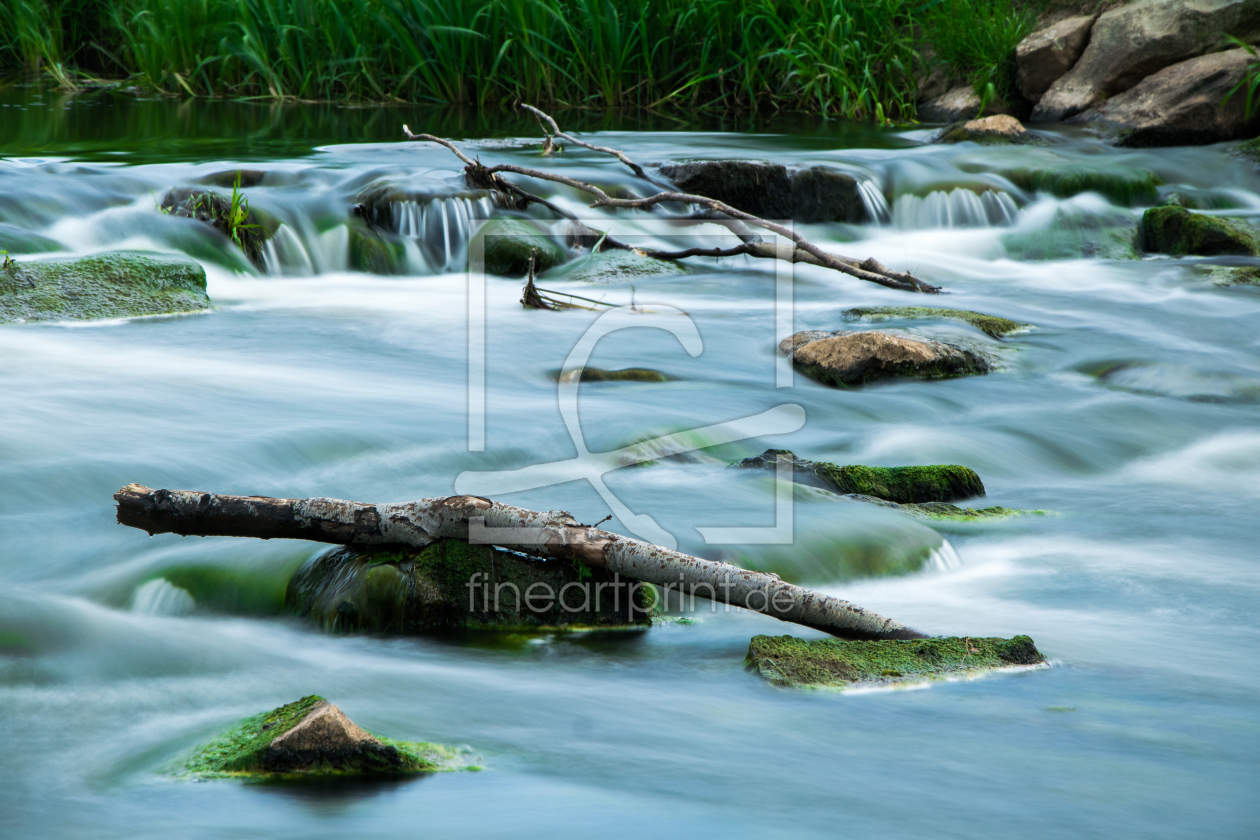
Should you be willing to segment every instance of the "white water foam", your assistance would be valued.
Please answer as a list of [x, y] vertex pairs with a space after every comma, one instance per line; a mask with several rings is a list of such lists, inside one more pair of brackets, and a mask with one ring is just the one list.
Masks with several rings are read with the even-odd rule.
[[953, 571], [962, 568], [962, 560], [948, 540], [943, 540], [941, 545], [936, 549], [930, 551], [926, 567], [934, 571]]
[[987, 227], [1009, 227], [1015, 223], [1019, 210], [1013, 199], [1006, 193], [990, 190], [978, 195], [970, 189], [959, 188], [949, 191], [934, 191], [925, 196], [903, 195], [896, 200], [892, 216], [894, 227], [906, 230], [941, 228]]
[[137, 588], [134, 594], [131, 608], [133, 612], [148, 615], [173, 616], [183, 616], [191, 612], [195, 606], [195, 601], [187, 591], [172, 584], [161, 577], [149, 581]]

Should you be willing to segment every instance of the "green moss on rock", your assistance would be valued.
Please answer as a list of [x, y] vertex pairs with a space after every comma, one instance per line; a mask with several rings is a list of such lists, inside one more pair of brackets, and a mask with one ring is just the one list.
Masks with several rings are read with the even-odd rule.
[[0, 322], [33, 321], [88, 320], [199, 311], [210, 308], [204, 270], [194, 262], [126, 252], [112, 252], [73, 260], [15, 261], [0, 269]]
[[[323, 697], [313, 695], [246, 719], [199, 748], [183, 767], [184, 772], [201, 777], [288, 778], [419, 773], [456, 768], [454, 750], [436, 744], [400, 741], [367, 733], [349, 724], [360, 736], [331, 748], [307, 750], [297, 754], [285, 748], [282, 738], [315, 712], [330, 705]], [[330, 707], [338, 716], [342, 713], [334, 707]]]
[[886, 307], [862, 307], [846, 310], [843, 314], [846, 318], [854, 320], [880, 321], [894, 319], [945, 319], [961, 321], [969, 324], [991, 336], [997, 338], [1028, 328], [1028, 324], [972, 311], [918, 306], [888, 306]]
[[349, 264], [352, 269], [363, 272], [381, 275], [397, 275], [406, 273], [406, 249], [404, 243], [393, 236], [383, 234], [360, 223], [352, 223], [349, 228]]
[[986, 671], [1012, 667], [1041, 665], [1046, 661], [1028, 636], [1022, 635], [1009, 639], [957, 637], [887, 641], [844, 641], [836, 639], [804, 640], [786, 635], [776, 637], [760, 635], [752, 638], [745, 662], [747, 667], [775, 685], [797, 687], [828, 687], [843, 688], [864, 684], [884, 685], [972, 675]]
[[[663, 382], [672, 381], [676, 378], [654, 369], [640, 368], [627, 368], [612, 370], [597, 368], [585, 367], [580, 370], [579, 382], [610, 382], [617, 381], [640, 382]], [[555, 371], [551, 376], [560, 381], [572, 381], [577, 375], [578, 371], [572, 371], [567, 375], [563, 375], [561, 371]]]
[[846, 498], [890, 508], [906, 514], [942, 522], [960, 522], [993, 521], [1017, 516], [1046, 514], [1045, 510], [1026, 510], [994, 506], [982, 508], [966, 508], [943, 502], [909, 503], [898, 504], [872, 496], [856, 494], [847, 494]]
[[1141, 221], [1141, 243], [1144, 250], [1177, 256], [1188, 255], [1208, 256], [1221, 255], [1243, 255], [1254, 256], [1260, 253], [1260, 237], [1256, 230], [1243, 221], [1195, 213], [1178, 206], [1160, 206], [1146, 210]]
[[1214, 285], [1226, 287], [1231, 286], [1260, 286], [1260, 266], [1197, 266], [1198, 272], [1205, 275]]
[[562, 263], [565, 259], [564, 250], [532, 223], [516, 219], [497, 219], [488, 223], [478, 235], [484, 237], [484, 266], [487, 273], [504, 276], [524, 276], [528, 273], [529, 259], [535, 253], [535, 273], [541, 273]]
[[584, 256], [548, 272], [548, 280], [553, 278], [598, 284], [607, 284], [633, 282], [646, 278], [684, 275], [690, 272], [690, 267], [678, 261], [656, 259], [630, 250], [610, 249]]
[[[421, 549], [340, 548], [312, 558], [291, 578], [285, 600], [290, 610], [333, 632], [363, 631], [414, 634], [468, 630], [519, 632], [556, 630], [642, 628], [650, 625], [650, 596], [640, 582], [614, 577], [601, 569], [559, 561], [537, 560], [452, 538]], [[536, 597], [529, 601], [531, 586]]]
[[790, 451], [770, 449], [758, 456], [745, 459], [733, 465], [742, 468], [775, 469], [778, 461], [785, 460], [793, 463], [793, 474], [817, 482], [826, 489], [839, 493], [869, 496], [900, 504], [948, 501], [985, 495], [985, 489], [978, 475], [970, 468], [954, 465], [914, 466], [883, 468], [858, 465], [840, 466], [832, 463], [811, 461], [798, 458]]
[[1060, 198], [1066, 198], [1088, 192], [1095, 192], [1103, 195], [1115, 203], [1127, 206], [1153, 203], [1157, 198], [1157, 188], [1162, 182], [1156, 175], [1148, 170], [1111, 164], [1075, 163], [1044, 168], [1018, 167], [1002, 169], [999, 173], [1022, 189], [1032, 192], [1045, 192]]

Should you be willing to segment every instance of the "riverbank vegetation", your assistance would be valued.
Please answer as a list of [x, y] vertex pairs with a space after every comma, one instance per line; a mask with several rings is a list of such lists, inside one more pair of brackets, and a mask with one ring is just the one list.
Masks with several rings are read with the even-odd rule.
[[735, 111], [799, 110], [831, 116], [881, 121], [913, 119], [918, 86], [933, 64], [985, 95], [1010, 95], [1014, 45], [1031, 30], [1035, 10], [1018, 0], [488, 0], [9, 0], [0, 6], [0, 71], [15, 79], [44, 76], [67, 89], [114, 82], [171, 95], [353, 102], [494, 105], [522, 100], [554, 106], [709, 109]]

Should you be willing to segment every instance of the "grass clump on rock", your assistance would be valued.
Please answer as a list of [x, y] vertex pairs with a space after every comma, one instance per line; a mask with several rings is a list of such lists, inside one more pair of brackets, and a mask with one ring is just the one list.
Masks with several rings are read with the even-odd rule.
[[770, 449], [758, 456], [744, 459], [733, 466], [744, 468], [774, 469], [780, 460], [791, 461], [794, 472], [813, 479], [829, 490], [843, 494], [868, 496], [899, 504], [919, 504], [933, 502], [946, 502], [985, 495], [985, 489], [978, 475], [968, 467], [956, 465], [912, 466], [886, 468], [857, 465], [839, 466], [832, 463], [799, 459], [791, 451]]
[[84, 320], [132, 317], [207, 310], [212, 305], [206, 294], [205, 271], [195, 262], [126, 252], [111, 252], [78, 259], [60, 259], [41, 261], [7, 261], [0, 270], [0, 322]]
[[1146, 210], [1141, 221], [1141, 243], [1144, 250], [1177, 256], [1188, 255], [1206, 256], [1223, 255], [1239, 255], [1256, 256], [1260, 251], [1260, 235], [1243, 221], [1195, 213], [1178, 206], [1160, 206]]
[[333, 776], [403, 774], [452, 769], [453, 750], [430, 743], [398, 741], [370, 734], [350, 721], [339, 708], [318, 695], [311, 695], [268, 712], [250, 717], [198, 749], [184, 767], [185, 772], [204, 777], [303, 778]]
[[945, 319], [961, 321], [973, 326], [992, 337], [997, 338], [1028, 328], [1028, 324], [1008, 319], [967, 310], [946, 309], [921, 306], [888, 306], [884, 307], [863, 307], [848, 309], [842, 314], [847, 318], [855, 320], [867, 320], [876, 321], [894, 319]]
[[884, 641], [845, 641], [837, 639], [805, 640], [786, 635], [777, 637], [760, 635], [751, 640], [745, 664], [769, 682], [779, 686], [844, 688], [856, 685], [889, 685], [972, 675], [1010, 667], [1043, 665], [1046, 661], [1029, 636], [1021, 635], [1010, 639], [958, 637]]

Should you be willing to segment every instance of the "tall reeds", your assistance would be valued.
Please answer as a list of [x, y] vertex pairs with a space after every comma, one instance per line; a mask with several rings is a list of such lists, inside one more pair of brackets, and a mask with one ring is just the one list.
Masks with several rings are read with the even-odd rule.
[[[63, 85], [74, 84], [75, 66], [90, 57], [93, 70], [161, 91], [198, 96], [347, 101], [483, 104], [528, 100], [554, 106], [675, 107], [751, 110], [794, 109], [860, 119], [894, 119], [912, 117], [915, 97], [916, 24], [932, 16], [924, 0], [113, 0], [6, 0], [0, 7], [0, 67], [52, 74]], [[1005, 4], [1008, 0], [944, 0], [972, 7]]]

